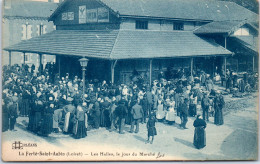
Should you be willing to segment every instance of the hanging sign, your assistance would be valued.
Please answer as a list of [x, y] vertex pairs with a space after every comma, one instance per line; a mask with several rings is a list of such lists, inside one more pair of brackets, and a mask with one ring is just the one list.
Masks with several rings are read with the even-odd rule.
[[86, 19], [87, 21], [86, 16], [86, 6], [79, 6], [79, 24], [82, 24], [86, 23]]
[[68, 15], [67, 14], [69, 13], [66, 12], [64, 13], [62, 13], [62, 20], [68, 20]]
[[67, 15], [68, 20], [74, 20], [74, 12], [68, 12]]

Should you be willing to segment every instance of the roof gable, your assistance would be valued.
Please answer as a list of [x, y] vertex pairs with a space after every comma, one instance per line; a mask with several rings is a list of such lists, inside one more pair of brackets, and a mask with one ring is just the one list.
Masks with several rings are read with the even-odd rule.
[[246, 26], [252, 29], [256, 34], [258, 33], [258, 29], [251, 23], [246, 20], [242, 21], [237, 21], [238, 20], [234, 21], [215, 21], [204, 25], [200, 27], [195, 30], [194, 29], [194, 34], [215, 34], [226, 35], [230, 35], [234, 32], [240, 28], [244, 26]]

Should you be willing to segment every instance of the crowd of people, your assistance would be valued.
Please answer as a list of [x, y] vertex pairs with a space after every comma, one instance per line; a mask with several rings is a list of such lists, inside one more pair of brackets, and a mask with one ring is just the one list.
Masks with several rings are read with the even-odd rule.
[[[146, 123], [148, 135], [147, 143], [152, 143], [157, 132], [155, 126], [156, 121], [171, 125], [175, 123], [176, 118], [180, 117], [181, 121], [180, 128], [187, 129], [186, 125], [189, 117], [196, 117], [198, 121], [198, 109], [202, 110], [203, 119], [205, 123], [200, 121], [194, 122], [194, 126], [199, 129], [194, 132], [201, 133], [201, 126], [205, 128], [210, 116], [214, 116], [214, 124], [219, 125], [223, 125], [223, 110], [225, 103], [222, 93], [214, 88], [214, 79], [202, 71], [198, 77], [184, 77], [173, 80], [166, 80], [161, 72], [157, 80], [153, 81], [152, 85], [146, 82], [114, 85], [105, 81], [91, 80], [86, 82], [86, 88], [83, 94], [83, 81], [76, 76], [72, 77], [68, 74], [64, 77], [59, 77], [59, 75], [50, 75], [49, 70], [45, 69], [42, 74], [38, 74], [33, 71], [29, 71], [25, 65], [22, 66], [14, 65], [13, 66], [3, 66], [3, 109], [3, 131], [9, 130], [15, 130], [14, 127], [17, 117], [28, 117], [28, 130], [38, 135], [47, 136], [52, 133], [62, 133], [70, 135], [77, 139], [87, 137], [87, 131], [104, 127], [111, 132], [117, 131], [121, 134], [125, 134], [125, 126], [131, 126], [130, 133], [139, 133], [139, 123]], [[227, 88], [230, 89], [230, 83], [227, 81]], [[243, 79], [246, 84], [249, 79]]]

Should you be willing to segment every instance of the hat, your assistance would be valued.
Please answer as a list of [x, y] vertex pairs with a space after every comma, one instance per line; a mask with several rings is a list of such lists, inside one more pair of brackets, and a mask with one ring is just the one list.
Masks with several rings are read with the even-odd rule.
[[73, 100], [73, 98], [69, 97], [68, 96], [67, 101], [72, 102]]
[[89, 96], [86, 94], [84, 94], [84, 97], [87, 98]]

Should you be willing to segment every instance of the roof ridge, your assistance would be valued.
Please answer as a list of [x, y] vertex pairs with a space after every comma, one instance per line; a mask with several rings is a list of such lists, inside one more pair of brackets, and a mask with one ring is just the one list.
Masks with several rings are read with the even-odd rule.
[[115, 40], [113, 46], [109, 55], [109, 58], [112, 59], [112, 57], [111, 57], [113, 52], [115, 48], [115, 44], [116, 45], [118, 41], [118, 38], [120, 31], [119, 29]]

